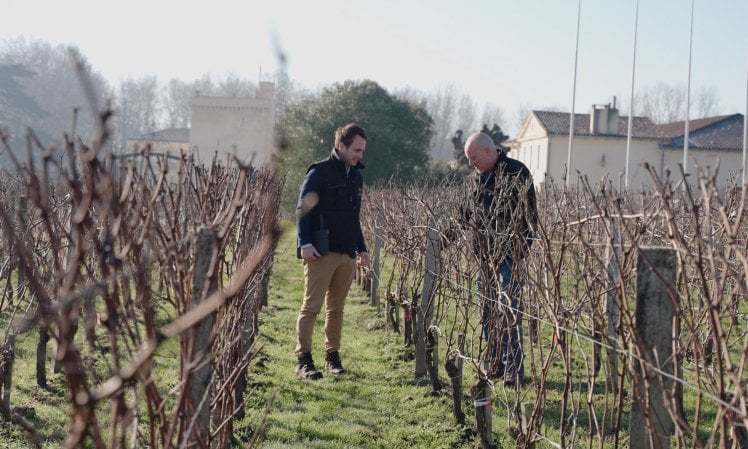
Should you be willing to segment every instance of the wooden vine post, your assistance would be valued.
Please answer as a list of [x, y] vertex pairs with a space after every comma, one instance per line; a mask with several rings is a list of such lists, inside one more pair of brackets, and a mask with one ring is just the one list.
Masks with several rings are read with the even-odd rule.
[[[191, 335], [192, 341], [191, 353], [188, 362], [191, 367], [188, 376], [189, 412], [185, 415], [189, 422], [194, 420], [194, 431], [182, 436], [198, 446], [210, 447], [210, 420], [212, 376], [213, 369], [212, 338], [215, 316], [211, 314], [201, 320], [187, 335]], [[213, 258], [217, 237], [215, 231], [211, 228], [207, 227], [199, 230], [197, 236], [193, 274], [193, 285], [191, 295], [191, 307], [196, 307], [217, 289], [214, 275], [210, 279], [208, 275], [212, 272]]]
[[673, 377], [678, 374], [678, 367], [675, 367], [672, 341], [679, 339], [680, 327], [677, 308], [678, 296], [675, 286], [677, 263], [677, 251], [671, 248], [640, 248], [637, 261], [637, 284], [635, 322], [636, 340], [641, 353], [632, 362], [632, 383], [630, 431], [630, 449], [667, 449], [675, 425], [668, 410], [668, 403], [677, 404], [679, 400], [673, 392]]
[[416, 360], [415, 379], [424, 378], [427, 374], [426, 352], [427, 342], [426, 330], [432, 325], [433, 306], [432, 302], [433, 300], [440, 268], [441, 239], [438, 231], [436, 228], [436, 221], [434, 217], [429, 218], [429, 225], [427, 235], [425, 270], [421, 300], [418, 312], [414, 311], [414, 318], [417, 323], [415, 330]]
[[607, 353], [606, 385], [608, 390], [615, 395], [618, 389], [618, 333], [617, 329], [620, 318], [620, 305], [621, 301], [618, 288], [620, 280], [620, 270], [617, 263], [621, 256], [621, 240], [618, 220], [612, 221], [612, 244], [608, 246], [606, 250], [607, 254], [608, 292], [606, 296], [607, 338], [609, 347]]
[[378, 211], [376, 216], [375, 227], [374, 253], [373, 256], [372, 265], [373, 275], [370, 294], [371, 305], [379, 310], [380, 304], [378, 292], [379, 288], [380, 262], [381, 245], [383, 240], [382, 212]]

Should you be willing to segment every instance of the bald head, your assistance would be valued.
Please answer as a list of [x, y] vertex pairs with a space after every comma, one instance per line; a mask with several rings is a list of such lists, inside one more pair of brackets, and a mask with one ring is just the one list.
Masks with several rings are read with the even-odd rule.
[[478, 132], [471, 135], [467, 138], [464, 148], [465, 155], [471, 166], [481, 173], [485, 173], [492, 169], [495, 164], [498, 157], [498, 153], [495, 145], [491, 137], [487, 134]]

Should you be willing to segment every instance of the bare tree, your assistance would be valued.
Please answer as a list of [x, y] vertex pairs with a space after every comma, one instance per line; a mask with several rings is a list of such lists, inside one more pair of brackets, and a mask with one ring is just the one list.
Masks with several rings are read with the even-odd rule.
[[489, 102], [484, 105], [483, 110], [481, 116], [480, 123], [488, 125], [489, 127], [493, 124], [497, 124], [503, 129], [507, 126], [504, 110], [501, 106]]
[[393, 96], [398, 99], [423, 108], [427, 111], [433, 122], [432, 128], [433, 132], [428, 151], [432, 161], [448, 161], [454, 159], [454, 152], [452, 143], [454, 134], [461, 126], [458, 121], [463, 114], [469, 118], [466, 120], [472, 121], [475, 115], [474, 104], [469, 96], [458, 97], [457, 89], [452, 85], [443, 85], [430, 94], [425, 93], [410, 86], [398, 88], [393, 92]]
[[697, 118], [708, 117], [718, 115], [720, 112], [720, 106], [716, 90], [713, 86], [705, 86], [697, 89], [695, 100], [693, 107]]
[[199, 96], [205, 96], [218, 95], [216, 86], [212, 79], [211, 75], [206, 73], [200, 79], [196, 80], [192, 83], [194, 91], [193, 94]]
[[224, 76], [219, 77], [217, 87], [217, 91], [216, 95], [232, 97], [250, 97], [254, 96], [256, 87], [254, 83], [248, 80], [242, 78], [235, 74], [231, 73]]
[[148, 132], [152, 132], [160, 127], [159, 114], [159, 84], [156, 76], [147, 76], [137, 79], [131, 78], [124, 81], [120, 86], [119, 102], [120, 106], [120, 126], [121, 138], [136, 137]]
[[[686, 110], [686, 90], [684, 86], [678, 85], [670, 85], [663, 82], [652, 86], [641, 89], [635, 97], [635, 114], [649, 117], [656, 123], [667, 123], [685, 120]], [[691, 96], [691, 106], [689, 110], [689, 118], [694, 119], [718, 115], [721, 111], [715, 88], [710, 86], [705, 86], [696, 90]]]
[[178, 79], [171, 79], [167, 85], [160, 89], [160, 102], [162, 109], [163, 120], [155, 122], [166, 127], [188, 127], [190, 122], [190, 114], [189, 101], [191, 97], [196, 95], [211, 96], [246, 97], [254, 96], [256, 87], [253, 82], [242, 78], [235, 74], [230, 74], [220, 77], [214, 82], [210, 74], [205, 74], [200, 79], [188, 82]]
[[274, 96], [275, 114], [276, 123], [280, 123], [285, 119], [286, 113], [286, 109], [288, 106], [316, 96], [317, 94], [302, 86], [288, 76], [287, 72], [283, 70], [278, 70], [272, 78], [275, 84]]
[[494, 124], [504, 127], [506, 121], [503, 108], [488, 102], [483, 106], [479, 121], [479, 107], [469, 94], [461, 91], [451, 83], [437, 87], [432, 93], [426, 94], [410, 87], [401, 88], [394, 92], [395, 96], [411, 103], [424, 105], [434, 122], [434, 133], [430, 145], [430, 152], [432, 159], [441, 160], [450, 160], [454, 158], [454, 145], [452, 140], [458, 130], [465, 136], [480, 129], [482, 124], [486, 124], [489, 128]]
[[667, 123], [682, 120], [685, 116], [685, 89], [663, 83], [658, 84], [642, 89], [635, 99], [636, 110], [641, 111], [641, 115], [649, 117], [656, 123]]
[[455, 130], [453, 118], [457, 102], [457, 90], [454, 85], [442, 85], [432, 94], [427, 97], [427, 110], [431, 116], [434, 122], [434, 135], [431, 142], [430, 150], [432, 158], [439, 160], [446, 160], [450, 158], [451, 154], [451, 150], [449, 147], [449, 138]]
[[456, 129], [469, 130], [474, 130], [477, 126], [476, 120], [477, 118], [477, 107], [471, 96], [466, 93], [459, 96], [458, 100], [458, 104], [456, 112], [457, 114], [454, 118], [454, 125], [452, 131], [453, 133]]
[[523, 127], [525, 122], [534, 108], [530, 103], [523, 102], [514, 111], [511, 123], [511, 126], [508, 131], [510, 135], [517, 135]]
[[274, 80], [275, 84], [274, 97], [274, 103], [275, 109], [274, 114], [276, 123], [280, 123], [284, 120], [286, 107], [292, 100], [294, 88], [292, 81], [285, 70], [280, 70], [275, 73]]
[[189, 99], [194, 93], [194, 85], [178, 79], [171, 79], [162, 91], [162, 99], [164, 118], [164, 124], [169, 127], [188, 127], [190, 123], [190, 114]]
[[[91, 109], [76, 72], [75, 64], [79, 64], [84, 69], [91, 74], [90, 87], [98, 98], [102, 98], [107, 94], [109, 87], [101, 75], [91, 71], [88, 62], [81, 56], [76, 48], [60, 45], [55, 47], [44, 41], [26, 39], [21, 37], [6, 41], [0, 52], [0, 64], [15, 65], [24, 69], [26, 75], [16, 79], [25, 94], [35, 101], [41, 111], [33, 117], [33, 123], [28, 121], [29, 117], [21, 111], [4, 110], [3, 115], [13, 123], [17, 117], [21, 129], [27, 126], [33, 126], [37, 135], [44, 140], [53, 139], [62, 140], [61, 131], [70, 131], [73, 123], [74, 110], [81, 111], [76, 116], [74, 133], [86, 138], [91, 134], [96, 125], [96, 118], [90, 113]], [[20, 139], [21, 135], [14, 135], [13, 139]]]
[[433, 93], [425, 96], [426, 102], [426, 108], [434, 122], [434, 135], [431, 142], [431, 157], [438, 160], [451, 160], [453, 156], [453, 147], [451, 139], [457, 130], [475, 130], [479, 126], [476, 122], [478, 109], [475, 102], [468, 93], [460, 91], [455, 85], [447, 84], [438, 87]]
[[392, 95], [396, 98], [413, 104], [426, 106], [426, 95], [421, 91], [410, 86], [405, 86], [393, 90]]

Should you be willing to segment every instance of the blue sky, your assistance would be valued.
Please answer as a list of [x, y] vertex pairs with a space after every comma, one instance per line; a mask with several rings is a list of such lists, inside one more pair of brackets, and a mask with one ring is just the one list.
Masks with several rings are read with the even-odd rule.
[[[539, 108], [551, 106], [567, 110], [571, 108], [577, 0], [410, 1], [404, 0], [322, 0], [310, 1], [268, 0], [263, 2], [220, 0], [197, 2], [162, 0], [115, 2], [107, 0], [4, 0], [0, 22], [0, 40], [19, 35], [78, 47], [96, 70], [115, 84], [126, 78], [155, 74], [163, 81], [177, 77], [189, 82], [208, 72], [216, 76], [231, 73], [253, 80], [278, 68], [273, 49], [274, 39], [287, 54], [289, 76], [310, 89], [349, 79], [372, 79], [389, 89], [410, 87], [426, 92], [448, 83], [469, 94], [478, 104], [489, 103], [502, 106], [508, 115], [521, 105]], [[609, 103], [616, 94], [619, 105], [628, 105], [632, 70], [635, 0], [582, 0], [576, 104], [576, 112], [586, 112], [592, 104]], [[748, 0], [695, 0], [692, 70], [692, 92], [705, 86], [716, 89], [721, 113], [745, 112], [748, 65]], [[647, 87], [661, 82], [685, 87], [687, 78], [690, 0], [640, 0], [636, 73], [636, 87]]]

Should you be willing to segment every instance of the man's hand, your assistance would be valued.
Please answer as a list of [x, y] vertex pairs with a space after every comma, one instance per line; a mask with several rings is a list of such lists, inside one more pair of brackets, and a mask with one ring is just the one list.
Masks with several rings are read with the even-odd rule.
[[306, 261], [311, 261], [315, 260], [321, 256], [317, 251], [315, 247], [313, 245], [307, 247], [301, 248], [301, 258]]
[[363, 267], [367, 267], [369, 264], [369, 257], [368, 252], [362, 252], [357, 254], [356, 261], [357, 265]]

